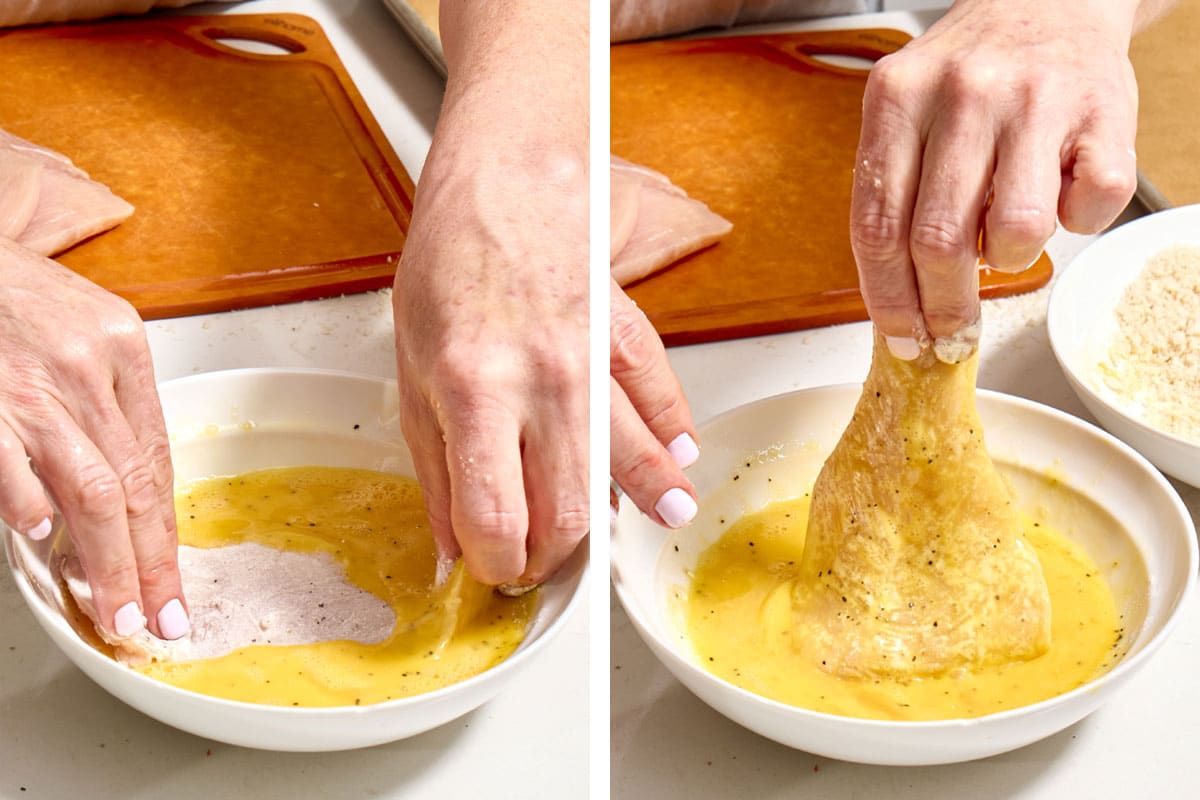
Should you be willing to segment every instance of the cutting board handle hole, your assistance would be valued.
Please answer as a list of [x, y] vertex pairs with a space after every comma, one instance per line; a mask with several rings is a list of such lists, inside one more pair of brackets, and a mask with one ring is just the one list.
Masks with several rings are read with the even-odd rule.
[[304, 52], [307, 48], [304, 44], [288, 37], [272, 32], [246, 32], [216, 29], [204, 31], [205, 36], [213, 42], [226, 48], [243, 53], [258, 55], [282, 57]]
[[882, 54], [877, 57], [872, 57], [863, 53], [829, 52], [816, 48], [801, 46], [799, 50], [801, 54], [824, 65], [845, 69], [865, 72], [870, 70], [874, 65], [876, 61]]

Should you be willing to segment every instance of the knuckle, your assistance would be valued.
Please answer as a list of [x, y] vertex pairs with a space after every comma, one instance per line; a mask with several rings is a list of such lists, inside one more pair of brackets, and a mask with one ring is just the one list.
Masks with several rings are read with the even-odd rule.
[[469, 530], [473, 538], [486, 548], [501, 548], [525, 541], [526, 526], [515, 512], [497, 510], [495, 511], [469, 511], [465, 513], [461, 526]]
[[124, 511], [124, 496], [121, 481], [115, 472], [105, 464], [94, 463], [80, 469], [70, 495], [76, 504], [84, 513], [94, 517], [112, 517]]
[[1136, 191], [1136, 175], [1133, 171], [1118, 169], [1099, 170], [1088, 176], [1088, 182], [1093, 192], [1110, 201], [1125, 203]]
[[973, 108], [988, 102], [996, 95], [997, 83], [1000, 72], [994, 64], [984, 60], [975, 59], [961, 63], [946, 77], [945, 90], [951, 103], [956, 106]]
[[459, 397], [476, 395], [482, 387], [504, 387], [511, 384], [515, 371], [513, 360], [509, 354], [489, 348], [483, 350], [448, 348], [433, 365], [430, 373], [432, 385], [448, 396]]
[[852, 248], [857, 259], [861, 262], [868, 263], [885, 262], [904, 257], [904, 230], [903, 219], [899, 214], [891, 212], [870, 211], [854, 215], [851, 221], [850, 230]]
[[139, 460], [127, 466], [120, 478], [127, 511], [131, 518], [147, 514], [157, 509], [158, 500], [157, 485], [155, 479], [154, 472], [149, 463]]
[[684, 402], [682, 398], [678, 393], [672, 392], [663, 394], [653, 406], [644, 419], [646, 426], [653, 432], [665, 427], [667, 423], [682, 416]]
[[569, 391], [583, 387], [586, 381], [587, 369], [587, 361], [586, 352], [582, 353], [573, 347], [554, 351], [546, 356], [540, 363], [540, 371], [543, 377], [543, 383], [553, 388]]
[[901, 99], [907, 96], [921, 81], [919, 71], [913, 68], [911, 55], [897, 52], [879, 59], [872, 68], [868, 77], [867, 90], [867, 100]]
[[635, 499], [647, 500], [652, 493], [654, 487], [665, 482], [662, 476], [669, 474], [670, 466], [666, 452], [660, 448], [648, 448], [633, 452], [622, 458], [613, 458], [613, 477], [620, 486]]
[[966, 244], [968, 238], [965, 231], [955, 222], [937, 219], [918, 220], [912, 228], [909, 245], [914, 261], [923, 268], [932, 269], [936, 271], [948, 270], [957, 265], [968, 251]]
[[133, 586], [138, 585], [138, 573], [136, 564], [131, 561], [103, 559], [99, 563], [86, 565], [89, 582], [94, 586], [112, 587]]
[[149, 555], [139, 557], [138, 570], [139, 580], [144, 590], [149, 586], [160, 586], [173, 584], [177, 581], [178, 564], [171, 548], [164, 548]]
[[1033, 206], [1019, 206], [1021, 207], [1003, 209], [997, 212], [992, 223], [992, 233], [1001, 235], [1007, 240], [1020, 244], [1039, 245], [1045, 242], [1054, 232], [1056, 225], [1054, 213], [1044, 208]]
[[1034, 249], [1041, 248], [1054, 232], [1056, 225], [1054, 213], [1045, 210], [1028, 208], [1023, 210], [1005, 210], [999, 212], [988, 224], [988, 234], [990, 241], [1002, 243], [1002, 248], [989, 248], [989, 256], [995, 266], [1015, 268], [1027, 266], [1028, 258]]
[[651, 364], [655, 353], [654, 342], [648, 321], [639, 310], [631, 309], [614, 310], [610, 322], [610, 372], [615, 375], [641, 372]]
[[116, 294], [110, 294], [105, 297], [106, 302], [103, 310], [104, 320], [113, 332], [120, 335], [141, 334], [143, 327], [140, 317], [135, 307], [128, 301]]
[[552, 524], [551, 534], [560, 539], [572, 542], [582, 539], [590, 529], [590, 516], [587, 508], [579, 506], [560, 510], [555, 514]]
[[170, 446], [168, 441], [156, 436], [154, 440], [146, 449], [146, 457], [149, 464], [153, 465], [159, 483], [170, 485], [173, 480], [173, 469]]

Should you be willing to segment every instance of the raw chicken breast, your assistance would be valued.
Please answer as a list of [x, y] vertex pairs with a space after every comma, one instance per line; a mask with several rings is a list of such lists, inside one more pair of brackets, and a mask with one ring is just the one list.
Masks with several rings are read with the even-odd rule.
[[[0, 26], [12, 26], [91, 19], [120, 14], [141, 14], [155, 7], [176, 8], [196, 3], [202, 0], [6, 0], [0, 3]], [[220, 2], [235, 2], [238, 0], [216, 0]]]
[[39, 199], [42, 167], [35, 161], [9, 150], [0, 149], [0, 237], [15, 240], [25, 229], [34, 216]]
[[104, 185], [91, 179], [65, 156], [0, 130], [0, 236], [10, 239], [41, 255], [50, 256], [63, 251], [88, 238], [111, 228], [130, 216], [134, 210], [131, 205], [115, 195]]
[[[397, 621], [388, 603], [351, 583], [343, 567], [328, 554], [280, 551], [251, 542], [209, 549], [179, 546], [179, 560], [183, 589], [189, 606], [191, 629], [188, 635], [176, 641], [162, 641], [144, 630], [126, 638], [107, 634], [96, 625], [96, 632], [113, 648], [115, 657], [124, 664], [138, 665], [156, 661], [177, 661], [217, 657], [254, 644], [290, 645], [345, 639], [373, 645], [389, 637]], [[91, 592], [81, 562], [69, 547], [55, 557], [54, 568], [85, 615], [95, 623], [96, 615]]]
[[1026, 538], [1009, 488], [987, 453], [975, 401], [977, 352], [960, 364], [942, 364], [928, 347], [914, 362], [893, 357], [877, 331], [872, 364], [853, 417], [815, 482], [795, 602], [807, 611], [806, 623], [793, 640], [807, 642], [825, 670], [838, 676], [912, 678], [1037, 657], [1049, 648], [1051, 636], [1051, 601], [1038, 557]]
[[713, 244], [733, 229], [730, 222], [712, 211], [703, 203], [691, 198], [664, 175], [612, 155], [610, 163], [610, 203], [611, 223], [610, 246], [610, 270], [619, 285], [627, 285], [671, 264], [689, 254]]

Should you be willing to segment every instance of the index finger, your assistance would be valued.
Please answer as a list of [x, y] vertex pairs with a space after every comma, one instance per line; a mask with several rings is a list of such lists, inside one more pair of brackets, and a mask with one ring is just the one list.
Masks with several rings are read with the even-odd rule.
[[449, 411], [441, 423], [445, 436], [445, 449], [451, 496], [451, 522], [468, 571], [480, 582], [493, 585], [515, 581], [524, 571], [526, 563], [526, 540], [529, 522], [522, 468], [520, 430], [517, 420], [502, 403], [477, 395]]
[[172, 640], [185, 636], [190, 627], [178, 563], [178, 539], [174, 500], [174, 478], [168, 436], [152, 371], [148, 363], [133, 366], [134, 375], [114, 384], [118, 408], [109, 421], [102, 448], [113, 464], [148, 465], [153, 482], [154, 506], [146, 508], [142, 518], [133, 513], [134, 508], [130, 503], [130, 531], [139, 566], [143, 606], [147, 610], [151, 632], [163, 639]]
[[689, 467], [698, 458], [699, 452], [692, 415], [681, 386], [669, 363], [661, 339], [643, 312], [631, 301], [614, 281], [610, 290], [610, 375], [618, 383], [640, 418], [681, 468]]
[[894, 68], [895, 62], [885, 57], [873, 67], [864, 96], [862, 125], [856, 158], [851, 201], [850, 240], [858, 270], [860, 289], [869, 315], [896, 357], [914, 359], [928, 339], [922, 317], [917, 284], [908, 240], [920, 176], [923, 138], [913, 119], [914, 110], [905, 107], [910, 92], [904, 70]]
[[47, 413], [24, 432], [23, 438], [32, 461], [62, 514], [91, 586], [99, 626], [120, 637], [133, 635], [145, 627], [136, 557], [130, 535], [124, 494], [119, 477], [98, 449], [62, 407]]

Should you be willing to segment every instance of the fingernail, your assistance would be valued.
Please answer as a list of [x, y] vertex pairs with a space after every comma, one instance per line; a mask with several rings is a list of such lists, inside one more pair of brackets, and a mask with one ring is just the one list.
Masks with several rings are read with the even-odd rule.
[[526, 584], [516, 583], [500, 584], [496, 590], [506, 597], [519, 597], [536, 589], [541, 585], [535, 582]]
[[933, 348], [936, 356], [941, 363], [952, 364], [957, 364], [967, 360], [977, 350], [981, 332], [981, 320], [976, 320], [947, 337], [940, 337], [935, 340]]
[[114, 624], [115, 632], [118, 636], [125, 637], [131, 636], [145, 628], [145, 620], [136, 602], [131, 601], [118, 609], [114, 616]]
[[176, 640], [186, 635], [190, 629], [190, 624], [186, 613], [179, 599], [172, 599], [159, 610], [156, 618], [161, 637], [165, 640]]
[[916, 359], [920, 354], [921, 350], [920, 345], [916, 339], [909, 337], [903, 337], [885, 336], [885, 340], [888, 348], [892, 355], [899, 359], [906, 361], [911, 361]]
[[52, 529], [52, 522], [49, 518], [45, 518], [37, 525], [25, 534], [30, 540], [39, 541], [45, 539], [50, 533]]
[[440, 587], [446, 584], [457, 562], [458, 559], [439, 553], [436, 560], [435, 587]]
[[681, 469], [685, 469], [695, 463], [699, 456], [699, 449], [693, 438], [685, 431], [676, 437], [668, 444], [666, 449], [676, 463]]
[[688, 493], [680, 488], [670, 488], [660, 497], [655, 506], [657, 512], [666, 524], [673, 528], [679, 528], [689, 523], [697, 513], [698, 508], [696, 503]]

